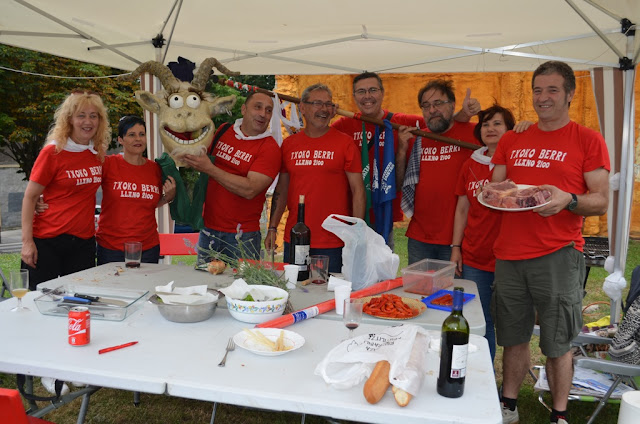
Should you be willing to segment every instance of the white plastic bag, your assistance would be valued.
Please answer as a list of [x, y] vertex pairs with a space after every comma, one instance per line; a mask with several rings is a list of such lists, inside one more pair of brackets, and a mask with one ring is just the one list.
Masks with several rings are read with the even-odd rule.
[[377, 361], [386, 360], [391, 364], [389, 379], [391, 384], [415, 396], [419, 391], [424, 373], [430, 337], [423, 328], [412, 324], [393, 327], [389, 327], [380, 332], [363, 335], [343, 342], [331, 350], [315, 369], [315, 374], [320, 376], [329, 384], [338, 389], [347, 389], [357, 385], [369, 377]]
[[342, 215], [332, 214], [327, 217], [322, 224], [323, 228], [339, 237], [345, 244], [342, 253], [342, 273], [345, 279], [352, 282], [352, 290], [360, 290], [377, 282], [395, 278], [399, 265], [399, 256], [393, 253], [390, 247], [386, 245], [383, 237], [374, 231], [361, 219]]

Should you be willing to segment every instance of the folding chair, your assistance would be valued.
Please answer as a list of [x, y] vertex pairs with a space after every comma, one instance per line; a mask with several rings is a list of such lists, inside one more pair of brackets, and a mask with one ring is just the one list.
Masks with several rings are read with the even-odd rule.
[[[159, 234], [160, 248], [160, 255], [163, 260], [165, 256], [184, 255], [197, 255], [197, 248], [199, 233], [169, 233], [163, 234]], [[169, 261], [165, 261], [165, 263], [170, 263]]]
[[[615, 339], [588, 334], [581, 334], [572, 341], [572, 345], [579, 347], [583, 357], [574, 358], [574, 375], [582, 369], [596, 371], [605, 376], [610, 376], [609, 381], [602, 386], [608, 389], [602, 394], [591, 393], [576, 387], [572, 388], [568, 400], [576, 400], [598, 402], [596, 407], [587, 424], [594, 423], [597, 416], [607, 403], [618, 403], [622, 393], [615, 391], [624, 383], [638, 391], [640, 379], [640, 364], [636, 364], [621, 362], [611, 359], [592, 358], [588, 356], [584, 346], [590, 344], [605, 344], [612, 345], [614, 340], [620, 343], [620, 339]], [[634, 327], [638, 325], [638, 317], [626, 314], [617, 331], [633, 332], [630, 334], [634, 334], [639, 330]], [[543, 396], [544, 392], [540, 390], [538, 399], [547, 409], [552, 410], [544, 401]], [[538, 366], [534, 367], [542, 373], [544, 366]], [[632, 353], [636, 351], [634, 343], [631, 348]], [[537, 380], [537, 376], [530, 370], [531, 375]], [[640, 300], [636, 300], [636, 306]]]
[[22, 400], [18, 391], [12, 389], [0, 388], [0, 411], [2, 411], [2, 422], [16, 424], [53, 424], [52, 422], [27, 415], [23, 405]]

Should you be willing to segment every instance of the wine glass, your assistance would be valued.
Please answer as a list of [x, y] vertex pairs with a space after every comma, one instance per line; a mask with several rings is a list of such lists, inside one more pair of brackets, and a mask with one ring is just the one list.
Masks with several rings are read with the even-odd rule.
[[19, 270], [14, 270], [10, 272], [10, 286], [11, 292], [13, 297], [17, 298], [18, 302], [18, 306], [10, 310], [13, 312], [29, 311], [29, 308], [22, 306], [22, 298], [26, 295], [29, 290], [29, 279], [28, 270], [23, 269]]
[[344, 299], [344, 304], [343, 321], [349, 332], [349, 338], [353, 338], [353, 332], [359, 325], [362, 319], [363, 309], [364, 303], [359, 299], [353, 299]]

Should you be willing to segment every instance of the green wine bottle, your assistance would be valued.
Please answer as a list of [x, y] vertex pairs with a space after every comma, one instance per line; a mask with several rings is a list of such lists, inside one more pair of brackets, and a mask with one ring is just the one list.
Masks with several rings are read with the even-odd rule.
[[469, 326], [467, 321], [462, 314], [464, 289], [460, 287], [455, 287], [453, 293], [453, 305], [451, 314], [447, 317], [443, 323], [442, 328], [440, 352], [440, 365], [439, 376], [437, 382], [437, 391], [440, 395], [451, 398], [462, 397], [464, 390], [465, 378], [466, 374], [469, 336]]

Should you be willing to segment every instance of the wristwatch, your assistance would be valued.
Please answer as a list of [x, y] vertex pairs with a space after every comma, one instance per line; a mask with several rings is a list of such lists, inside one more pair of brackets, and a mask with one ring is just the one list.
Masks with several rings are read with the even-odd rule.
[[570, 193], [572, 197], [571, 201], [570, 201], [566, 207], [567, 210], [571, 211], [575, 210], [578, 204], [578, 202], [577, 195], [573, 193]]

